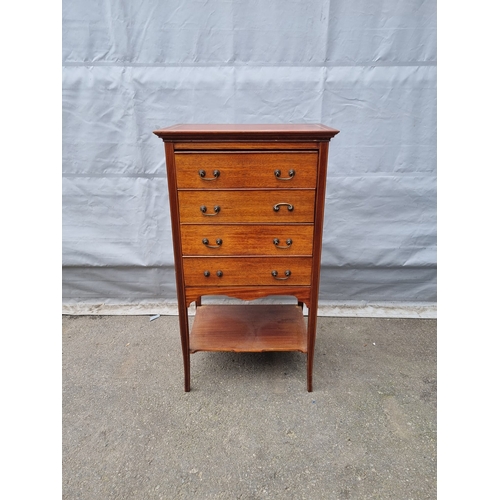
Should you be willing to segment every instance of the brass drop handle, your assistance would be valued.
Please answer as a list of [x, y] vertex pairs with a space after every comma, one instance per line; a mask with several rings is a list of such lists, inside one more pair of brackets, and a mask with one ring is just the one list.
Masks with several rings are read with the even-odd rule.
[[271, 273], [275, 280], [287, 280], [291, 275], [291, 271], [289, 270], [285, 270], [284, 275], [285, 273], [285, 277], [278, 277], [278, 271], [274, 270]]
[[277, 249], [289, 249], [292, 243], [292, 239], [288, 238], [286, 241], [286, 246], [279, 246], [280, 241], [278, 238], [274, 238], [273, 242]]
[[281, 177], [281, 170], [278, 169], [274, 171], [274, 174], [277, 180], [286, 181], [292, 180], [294, 178], [295, 174], [295, 170], [291, 169], [288, 173], [289, 177]]
[[214, 206], [214, 213], [212, 214], [206, 213], [207, 211], [207, 207], [203, 205], [200, 208], [200, 210], [204, 216], [213, 216], [217, 215], [220, 211], [220, 206]]
[[208, 248], [215, 248], [213, 249], [219, 248], [222, 244], [223, 243], [222, 239], [219, 238], [215, 240], [216, 245], [211, 245], [210, 246], [209, 241], [207, 238], [203, 238], [202, 241], [203, 244]]
[[280, 206], [287, 206], [288, 211], [293, 211], [294, 207], [292, 204], [286, 203], [278, 203], [273, 206], [273, 209], [276, 213], [277, 212], [280, 210]]
[[198, 175], [199, 173], [200, 178], [205, 181], [213, 181], [217, 179], [220, 175], [220, 171], [218, 170], [214, 170], [213, 172], [213, 176], [212, 178], [208, 178], [207, 179], [205, 170], [199, 170]]

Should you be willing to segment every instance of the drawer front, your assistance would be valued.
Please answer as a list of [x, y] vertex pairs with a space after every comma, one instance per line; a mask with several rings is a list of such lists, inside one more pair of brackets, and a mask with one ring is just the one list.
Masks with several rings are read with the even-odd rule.
[[213, 286], [244, 285], [248, 286], [259, 285], [310, 285], [311, 279], [312, 257], [291, 257], [287, 258], [273, 257], [266, 258], [260, 257], [220, 257], [216, 258], [206, 257], [183, 257], [185, 286]]
[[181, 228], [182, 253], [186, 256], [261, 255], [291, 256], [296, 255], [312, 255], [313, 225], [301, 225], [297, 224], [285, 225], [236, 225], [212, 224], [208, 225], [184, 224]]
[[237, 153], [205, 152], [203, 153], [176, 153], [175, 157], [177, 184], [178, 189], [216, 189], [239, 188], [316, 188], [318, 154], [314, 152], [277, 152], [269, 153], [243, 152]]
[[263, 223], [314, 222], [315, 196], [315, 190], [301, 190], [223, 191], [214, 190], [206, 191], [182, 191], [178, 191], [180, 223], [199, 223], [203, 224], [232, 223]]

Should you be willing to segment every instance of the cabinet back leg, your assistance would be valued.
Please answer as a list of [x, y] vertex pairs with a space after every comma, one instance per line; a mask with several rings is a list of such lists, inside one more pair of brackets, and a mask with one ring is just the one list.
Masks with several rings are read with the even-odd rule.
[[184, 370], [185, 388], [185, 392], [190, 392], [190, 356], [188, 352], [187, 358], [184, 359]]
[[308, 352], [307, 355], [307, 391], [312, 393], [313, 389], [312, 383], [313, 369], [313, 352]]
[[185, 392], [190, 392], [190, 363], [189, 340], [189, 333], [188, 312], [187, 308], [179, 307], [179, 321], [181, 341], [182, 351], [183, 355], [184, 373], [184, 382]]

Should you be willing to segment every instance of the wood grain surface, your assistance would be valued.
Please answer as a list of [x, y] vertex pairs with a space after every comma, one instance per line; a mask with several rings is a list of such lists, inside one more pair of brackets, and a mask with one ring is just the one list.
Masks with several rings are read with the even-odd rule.
[[208, 305], [199, 307], [198, 306], [190, 338], [190, 352], [205, 351], [260, 352], [270, 351], [294, 351], [307, 352], [307, 338], [305, 321], [300, 307], [292, 305]]
[[174, 150], [177, 151], [189, 150], [193, 151], [198, 150], [211, 150], [215, 151], [222, 150], [271, 150], [280, 152], [282, 150], [318, 150], [318, 142], [281, 142], [275, 141], [271, 142], [261, 141], [256, 142], [246, 141], [232, 140], [225, 142], [208, 142], [201, 140], [192, 140], [188, 142], [174, 142]]
[[[315, 190], [286, 190], [208, 190], [178, 191], [180, 223], [216, 224], [226, 222], [231, 223], [281, 223], [314, 222]], [[273, 206], [279, 203], [288, 203], [294, 207], [290, 212], [286, 206], [281, 206], [278, 212], [274, 210]], [[216, 215], [208, 215], [215, 213], [214, 206], [220, 207], [220, 212]], [[201, 205], [206, 207], [206, 215], [201, 212]]]
[[[314, 226], [310, 224], [268, 225], [214, 224], [182, 224], [180, 229], [181, 235], [182, 255], [187, 256], [224, 256], [247, 255], [301, 256], [312, 255], [312, 247]], [[217, 248], [209, 248], [203, 242], [204, 238], [208, 240], [208, 245]], [[273, 244], [276, 237], [279, 241], [278, 245]], [[221, 240], [223, 244], [217, 245], [216, 240]], [[287, 240], [291, 240], [291, 246], [286, 245]]]
[[301, 302], [305, 304], [309, 309], [311, 291], [309, 286], [293, 286], [288, 285], [284, 286], [192, 286], [185, 288], [185, 299], [184, 308], [187, 308], [192, 303], [196, 301], [197, 305], [201, 306], [201, 297], [209, 295], [221, 295], [246, 301], [250, 301], [269, 296], [284, 295], [296, 297]]
[[[179, 319], [184, 367], [184, 389], [190, 391], [190, 354], [199, 350], [262, 352], [268, 350], [290, 351], [295, 350], [307, 353], [307, 390], [312, 392], [312, 382], [321, 255], [322, 233], [328, 150], [328, 141], [340, 131], [319, 124], [265, 125], [207, 125], [185, 124], [165, 128], [154, 132], [165, 144], [179, 312]], [[299, 302], [297, 306], [270, 305], [202, 306], [202, 297], [209, 295], [229, 296], [248, 301], [272, 295], [295, 296]], [[192, 331], [190, 336], [187, 308], [194, 301], [197, 308]], [[309, 308], [307, 327], [302, 314], [303, 303]]]
[[[225, 285], [245, 285], [249, 286], [262, 285], [284, 286], [289, 285], [309, 285], [311, 281], [311, 274], [312, 258], [307, 257], [183, 257], [183, 263], [185, 286], [201, 286], [208, 285], [212, 286]], [[286, 278], [285, 270], [291, 271], [291, 275], [286, 279], [275, 279], [278, 278]], [[276, 278], [272, 276], [272, 271], [277, 271], [278, 274]], [[222, 277], [217, 276], [217, 271], [222, 271]], [[209, 277], [204, 276], [205, 271], [210, 273]]]
[[162, 129], [156, 130], [153, 133], [164, 140], [179, 141], [192, 140], [212, 140], [216, 141], [233, 140], [245, 141], [258, 140], [264, 140], [268, 141], [273, 140], [283, 141], [290, 140], [302, 141], [313, 140], [321, 140], [328, 141], [340, 131], [321, 124], [178, 124]]
[[[276, 188], [280, 189], [303, 188], [316, 188], [318, 152], [287, 152], [277, 153], [253, 152], [227, 153], [215, 152], [189, 153], [176, 153], [175, 158], [177, 177], [177, 185], [179, 189], [213, 189], [236, 188]], [[281, 173], [280, 178], [276, 177], [275, 173], [278, 169]], [[204, 177], [199, 175], [200, 170], [206, 173]], [[218, 177], [213, 176], [215, 171], [219, 173]], [[290, 179], [289, 170], [294, 172]]]

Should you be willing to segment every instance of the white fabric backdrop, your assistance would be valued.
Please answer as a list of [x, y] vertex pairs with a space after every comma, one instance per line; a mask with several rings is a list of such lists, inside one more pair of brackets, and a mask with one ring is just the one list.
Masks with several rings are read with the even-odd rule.
[[436, 301], [436, 5], [434, 0], [301, 0], [247, 1], [243, 0], [173, 1], [63, 0], [63, 302], [68, 303], [136, 303], [176, 299], [163, 144], [151, 131], [178, 123], [322, 123], [342, 131], [330, 144], [320, 299], [336, 301]]

